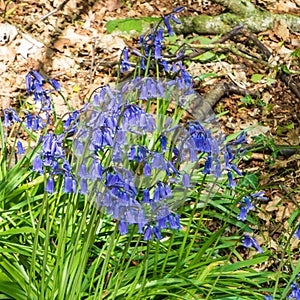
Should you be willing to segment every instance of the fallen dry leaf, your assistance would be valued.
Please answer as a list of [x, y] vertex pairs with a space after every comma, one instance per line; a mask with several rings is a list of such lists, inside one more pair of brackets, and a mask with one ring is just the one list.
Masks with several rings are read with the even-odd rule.
[[18, 32], [17, 28], [13, 25], [5, 23], [0, 23], [0, 45], [3, 45], [10, 42], [15, 39], [18, 33]]
[[282, 200], [282, 198], [277, 195], [274, 195], [273, 200], [268, 202], [268, 203], [265, 208], [266, 211], [269, 212], [278, 211], [280, 204]]
[[289, 31], [287, 24], [282, 20], [278, 20], [280, 21], [275, 22], [273, 29], [275, 34], [282, 40], [284, 41], [288, 41], [289, 39], [290, 34]]
[[62, 52], [64, 52], [64, 49], [70, 45], [71, 43], [70, 39], [66, 38], [62, 38], [58, 39], [54, 44], [53, 47], [59, 51]]
[[115, 10], [116, 10], [122, 6], [122, 2], [118, 0], [108, 0], [106, 4], [106, 7], [109, 12], [111, 12]]
[[35, 39], [29, 35], [27, 34], [22, 34], [22, 39], [20, 40], [20, 44], [17, 48], [16, 52], [26, 58], [29, 56], [27, 55], [36, 55], [36, 54], [40, 48], [44, 47], [43, 43], [40, 42]]
[[0, 61], [7, 63], [8, 66], [10, 64], [15, 60], [16, 52], [14, 48], [15, 47], [6, 46], [0, 46]]

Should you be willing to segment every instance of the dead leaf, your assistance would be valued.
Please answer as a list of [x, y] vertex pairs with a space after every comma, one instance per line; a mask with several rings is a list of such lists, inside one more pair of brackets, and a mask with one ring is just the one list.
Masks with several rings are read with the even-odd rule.
[[44, 47], [43, 43], [40, 42], [35, 39], [29, 35], [27, 34], [22, 34], [22, 38], [20, 42], [20, 44], [17, 49], [17, 53], [22, 55], [25, 58], [29, 57], [27, 56], [30, 55], [36, 55], [36, 54], [40, 48]]
[[71, 41], [67, 38], [62, 38], [58, 39], [54, 44], [53, 47], [59, 51], [62, 52], [64, 52], [64, 49], [70, 45], [71, 43]]
[[294, 209], [289, 209], [289, 207], [281, 205], [278, 206], [278, 211], [276, 213], [276, 219], [274, 219], [278, 222], [282, 223], [285, 219], [289, 218], [289, 215], [290, 217]]
[[108, 0], [106, 3], [107, 10], [110, 12], [111, 12], [115, 10], [116, 10], [122, 6], [122, 2], [118, 0]]
[[268, 126], [266, 126], [260, 125], [256, 119], [245, 122], [239, 126], [241, 127], [239, 128], [243, 129], [247, 129], [252, 128], [249, 130], [247, 130], [247, 136], [251, 137], [260, 135], [261, 134], [265, 135], [266, 133], [270, 131], [270, 127]]
[[276, 195], [274, 195], [273, 200], [268, 202], [268, 204], [266, 206], [265, 210], [268, 212], [278, 211], [278, 210], [280, 206], [280, 204], [282, 200], [282, 198]]
[[18, 33], [18, 32], [17, 28], [13, 25], [5, 23], [1, 23], [0, 26], [0, 45], [3, 45], [10, 42], [15, 39]]
[[275, 34], [283, 41], [288, 41], [290, 37], [290, 35], [288, 27], [285, 21], [281, 20], [275, 22], [274, 27], [273, 29]]
[[116, 49], [119, 50], [123, 50], [126, 45], [123, 39], [117, 36], [109, 34], [105, 34], [100, 36], [95, 46], [101, 48], [104, 52], [109, 53]]
[[16, 52], [14, 48], [9, 46], [0, 46], [0, 61], [6, 62], [8, 65], [12, 63], [15, 60]]
[[85, 34], [79, 34], [76, 32], [75, 32], [74, 28], [71, 28], [67, 29], [65, 34], [63, 37], [64, 39], [68, 39], [72, 45], [81, 46], [86, 43], [90, 41], [91, 41], [92, 37], [90, 37]]
[[0, 63], [0, 74], [2, 74], [6, 72], [7, 70], [7, 65], [1, 62]]
[[291, 1], [277, 1], [279, 2], [275, 3], [274, 10], [281, 13], [286, 13], [295, 12], [299, 11], [299, 9], [296, 4]]

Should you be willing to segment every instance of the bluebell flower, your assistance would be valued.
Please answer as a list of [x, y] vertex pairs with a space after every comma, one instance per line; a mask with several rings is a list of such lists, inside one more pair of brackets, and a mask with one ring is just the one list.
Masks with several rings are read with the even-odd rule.
[[169, 225], [171, 229], [179, 230], [181, 228], [179, 215], [177, 214], [169, 214], [167, 218], [167, 219], [169, 223]]
[[31, 72], [30, 72], [26, 74], [25, 79], [25, 83], [26, 89], [29, 94], [34, 90], [33, 83], [33, 78]]
[[161, 147], [163, 152], [165, 152], [167, 148], [166, 147], [168, 142], [166, 137], [167, 136], [163, 135], [161, 136], [160, 137], [160, 141]]
[[43, 84], [44, 82], [45, 84], [45, 78], [37, 71], [33, 70], [32, 72], [31, 70], [31, 73], [34, 77], [38, 84], [42, 86]]
[[183, 11], [186, 7], [184, 6], [180, 6], [173, 9], [174, 14], [175, 13], [179, 13]]
[[188, 188], [191, 187], [190, 178], [189, 174], [185, 173], [184, 173], [182, 177], [182, 183], [184, 187], [184, 188]]
[[232, 150], [230, 146], [231, 145], [226, 144], [226, 151], [224, 155], [226, 154], [227, 156], [228, 161], [231, 160], [235, 159], [234, 158], [234, 154], [233, 156]]
[[255, 206], [253, 206], [249, 198], [250, 197], [245, 196], [243, 199], [246, 205], [247, 210], [248, 212], [255, 209]]
[[32, 128], [35, 132], [36, 131], [43, 129], [46, 126], [41, 117], [37, 115], [36, 114], [33, 118]]
[[299, 224], [295, 233], [295, 237], [299, 239], [300, 241], [300, 224]]
[[153, 152], [152, 168], [155, 169], [166, 170], [167, 168], [167, 163], [165, 159], [163, 154], [158, 152], [155, 152], [154, 154]]
[[150, 204], [150, 193], [148, 188], [145, 188], [143, 192], [143, 202], [148, 204], [149, 202]]
[[144, 239], [145, 241], [150, 240], [152, 240], [152, 230], [151, 226], [148, 225], [145, 229], [144, 235]]
[[209, 154], [205, 162], [203, 171], [201, 172], [204, 174], [210, 174], [212, 169], [212, 156], [210, 155]]
[[80, 193], [83, 194], [88, 194], [89, 192], [88, 188], [88, 184], [87, 179], [82, 179], [80, 182]]
[[246, 233], [243, 237], [243, 245], [248, 248], [253, 247], [255, 248], [257, 252], [262, 253], [263, 253], [263, 251], [259, 245], [258, 244], [255, 238], [250, 236], [247, 234]]
[[33, 120], [33, 115], [29, 113], [25, 116], [24, 120], [24, 124], [27, 129], [31, 129], [32, 128]]
[[16, 154], [24, 154], [25, 153], [25, 149], [24, 149], [22, 144], [19, 140], [17, 143], [17, 150]]
[[146, 100], [159, 98], [163, 98], [164, 96], [164, 89], [162, 83], [155, 80], [151, 78], [147, 77], [142, 81], [142, 85], [140, 94], [139, 98], [142, 100]]
[[170, 16], [171, 15], [165, 15], [164, 18], [164, 23], [168, 31], [169, 35], [174, 35], [174, 32], [171, 27], [170, 24], [169, 20]]
[[55, 190], [54, 184], [54, 180], [52, 176], [50, 175], [48, 179], [46, 184], [45, 191], [51, 194], [53, 194]]
[[123, 55], [124, 57], [121, 63], [121, 72], [123, 73], [128, 71], [131, 66], [130, 62], [129, 61], [129, 51], [127, 47], [125, 47], [123, 51]]
[[89, 175], [86, 177], [91, 179], [91, 181], [97, 180], [101, 180], [102, 178], [103, 172], [103, 168], [100, 163], [98, 159], [96, 158], [94, 158], [92, 162], [92, 164], [89, 171]]
[[258, 200], [265, 201], [269, 199], [265, 196], [264, 197], [265, 193], [264, 191], [261, 191], [254, 193], [249, 196]]
[[64, 192], [67, 193], [76, 192], [76, 190], [74, 190], [73, 180], [74, 180], [72, 175], [71, 174], [66, 172], [64, 178]]
[[22, 121], [21, 120], [15, 110], [11, 108], [8, 108], [4, 109], [4, 126], [7, 127], [8, 127], [14, 124], [14, 123], [18, 123]]
[[39, 155], [35, 156], [35, 157], [33, 161], [33, 170], [40, 173], [41, 175], [44, 172], [43, 167], [43, 161]]
[[159, 228], [155, 226], [153, 228], [153, 232], [156, 240], [161, 240], [162, 238], [162, 237], [161, 233], [160, 228]]
[[264, 300], [273, 300], [273, 296], [267, 295], [265, 297], [264, 295]]
[[86, 161], [83, 161], [79, 168], [78, 176], [83, 179], [88, 179], [90, 176], [87, 170]]
[[237, 174], [237, 175], [242, 176], [242, 172], [238, 169], [236, 165], [232, 163], [233, 164], [230, 164], [231, 169]]
[[67, 135], [70, 136], [74, 135], [77, 131], [77, 130], [79, 123], [79, 116], [80, 114], [78, 110], [74, 110], [72, 113], [68, 113], [68, 118], [65, 120], [63, 122], [64, 129]]
[[164, 71], [169, 72], [170, 71], [170, 67], [168, 63], [165, 59], [161, 59], [160, 63], [163, 67]]
[[84, 188], [79, 190], [80, 193], [96, 193], [96, 205], [105, 208], [106, 212], [116, 219], [123, 222], [118, 227], [125, 234], [131, 224], [138, 224], [139, 232], [143, 232], [145, 239], [155, 238], [160, 239], [162, 230], [167, 228], [176, 230], [180, 229], [180, 220], [178, 215], [172, 213], [184, 199], [178, 199], [177, 194], [172, 191], [177, 191], [192, 187], [190, 173], [185, 171], [184, 164], [197, 163], [204, 152], [207, 159], [205, 170], [212, 174], [221, 174], [221, 165], [219, 156], [221, 144], [208, 129], [204, 128], [200, 122], [192, 122], [187, 125], [174, 124], [174, 120], [170, 118], [159, 118], [145, 112], [143, 107], [135, 104], [136, 100], [148, 100], [167, 97], [184, 103], [188, 88], [185, 82], [181, 81], [181, 89], [178, 89], [178, 81], [163, 83], [152, 78], [148, 77], [143, 79], [137, 79], [121, 86], [120, 91], [113, 90], [106, 86], [100, 89], [87, 109], [88, 114], [84, 115], [80, 124], [73, 143], [75, 155], [79, 161], [76, 173], [78, 182], [84, 179]]
[[120, 222], [119, 220], [119, 230], [121, 235], [124, 235], [128, 233], [128, 231], [127, 222], [121, 220]]
[[149, 164], [147, 162], [144, 166], [144, 176], [147, 177], [152, 175], [151, 172], [151, 168]]
[[153, 44], [154, 44], [154, 56], [156, 60], [158, 60], [162, 58], [161, 52], [162, 50], [162, 44], [164, 40], [163, 39], [163, 30], [164, 29], [160, 28], [156, 31], [156, 33]]
[[235, 140], [230, 143], [233, 145], [239, 145], [247, 143], [246, 137], [246, 133], [244, 130], [243, 132], [239, 134], [239, 135]]
[[232, 172], [230, 170], [227, 174], [229, 182], [230, 187], [234, 189], [237, 185], [233, 178]]
[[69, 163], [66, 159], [63, 159], [62, 168], [65, 172], [70, 173], [72, 169], [71, 165]]
[[287, 296], [287, 299], [300, 300], [300, 290], [299, 285], [295, 282], [294, 281], [291, 285], [291, 289], [292, 289], [291, 293]]
[[237, 218], [239, 220], [244, 221], [242, 222], [246, 221], [247, 217], [247, 210], [245, 206], [243, 204], [240, 209], [240, 213]]
[[174, 33], [171, 27], [169, 22], [169, 18], [171, 18], [175, 23], [180, 24], [182, 23], [176, 18], [173, 13], [179, 13], [180, 12], [185, 8], [184, 6], [180, 6], [180, 7], [174, 9], [172, 13], [164, 16], [164, 22], [169, 34], [169, 35], [173, 35]]
[[56, 91], [60, 91], [61, 90], [61, 86], [60, 86], [59, 82], [54, 79], [51, 79], [49, 80], [51, 84], [54, 88]]

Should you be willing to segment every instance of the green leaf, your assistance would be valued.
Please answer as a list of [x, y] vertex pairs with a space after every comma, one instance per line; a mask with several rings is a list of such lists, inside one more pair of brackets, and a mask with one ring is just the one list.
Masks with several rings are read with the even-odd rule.
[[291, 73], [287, 66], [285, 65], [281, 65], [281, 68], [283, 72], [287, 74], [291, 74]]
[[[19, 285], [10, 281], [2, 281], [0, 276], [0, 292], [12, 298], [5, 298], [5, 299], [24, 300], [28, 299], [25, 292], [21, 289]], [[4, 299], [3, 297], [2, 299]]]
[[0, 236], [4, 236], [15, 235], [22, 233], [35, 233], [35, 232], [34, 228], [30, 227], [22, 227], [20, 228], [10, 229], [3, 231], [0, 232]]
[[245, 97], [240, 98], [240, 101], [246, 104], [253, 104], [253, 100], [251, 96], [250, 95], [246, 95]]
[[106, 25], [106, 28], [109, 33], [111, 33], [115, 30], [119, 30], [122, 32], [128, 32], [128, 33], [132, 30], [134, 30], [138, 32], [138, 33], [142, 33], [143, 27], [145, 23], [149, 25], [154, 22], [158, 22], [160, 18], [156, 18], [146, 17], [147, 18], [131, 19], [133, 18], [123, 19], [119, 19], [108, 21]]
[[198, 80], [201, 81], [205, 79], [206, 78], [211, 77], [215, 78], [213, 77], [218, 77], [219, 75], [215, 73], [207, 73], [203, 74], [194, 78], [194, 80]]
[[211, 60], [215, 58], [216, 56], [216, 54], [215, 53], [211, 51], [208, 51], [204, 53], [191, 59], [192, 60], [199, 60], [203, 62]]
[[76, 85], [73, 87], [73, 92], [77, 93], [78, 92], [80, 91], [80, 87]]
[[273, 78], [268, 76], [267, 79], [267, 85], [269, 86], [277, 82], [277, 80]]
[[[230, 272], [234, 271], [247, 267], [259, 264], [265, 262], [267, 259], [268, 261], [268, 256], [262, 255], [255, 257], [255, 258], [239, 262], [236, 262], [233, 264], [225, 266], [223, 270], [225, 272]], [[243, 273], [241, 273], [241, 277], [243, 277]]]
[[264, 76], [265, 75], [259, 74], [253, 74], [251, 77], [251, 81], [254, 83], [258, 83]]
[[292, 56], [299, 58], [300, 58], [300, 47], [294, 51], [291, 55]]
[[248, 188], [249, 187], [254, 190], [257, 190], [259, 186], [259, 180], [258, 176], [254, 173], [247, 173], [240, 179], [239, 184], [239, 186]]

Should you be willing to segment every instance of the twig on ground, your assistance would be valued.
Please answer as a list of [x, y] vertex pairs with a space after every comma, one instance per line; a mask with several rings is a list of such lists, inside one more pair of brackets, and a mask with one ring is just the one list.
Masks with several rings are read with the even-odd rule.
[[283, 81], [298, 98], [300, 101], [300, 88], [299, 84], [296, 83], [291, 76], [284, 73], [285, 72], [280, 71], [278, 75], [281, 80]]
[[62, 10], [63, 8], [67, 3], [68, 2], [70, 1], [68, 0], [63, 1], [60, 5], [59, 3], [58, 7], [53, 10], [40, 18], [39, 21], [42, 21], [46, 19], [57, 12], [58, 11]]

